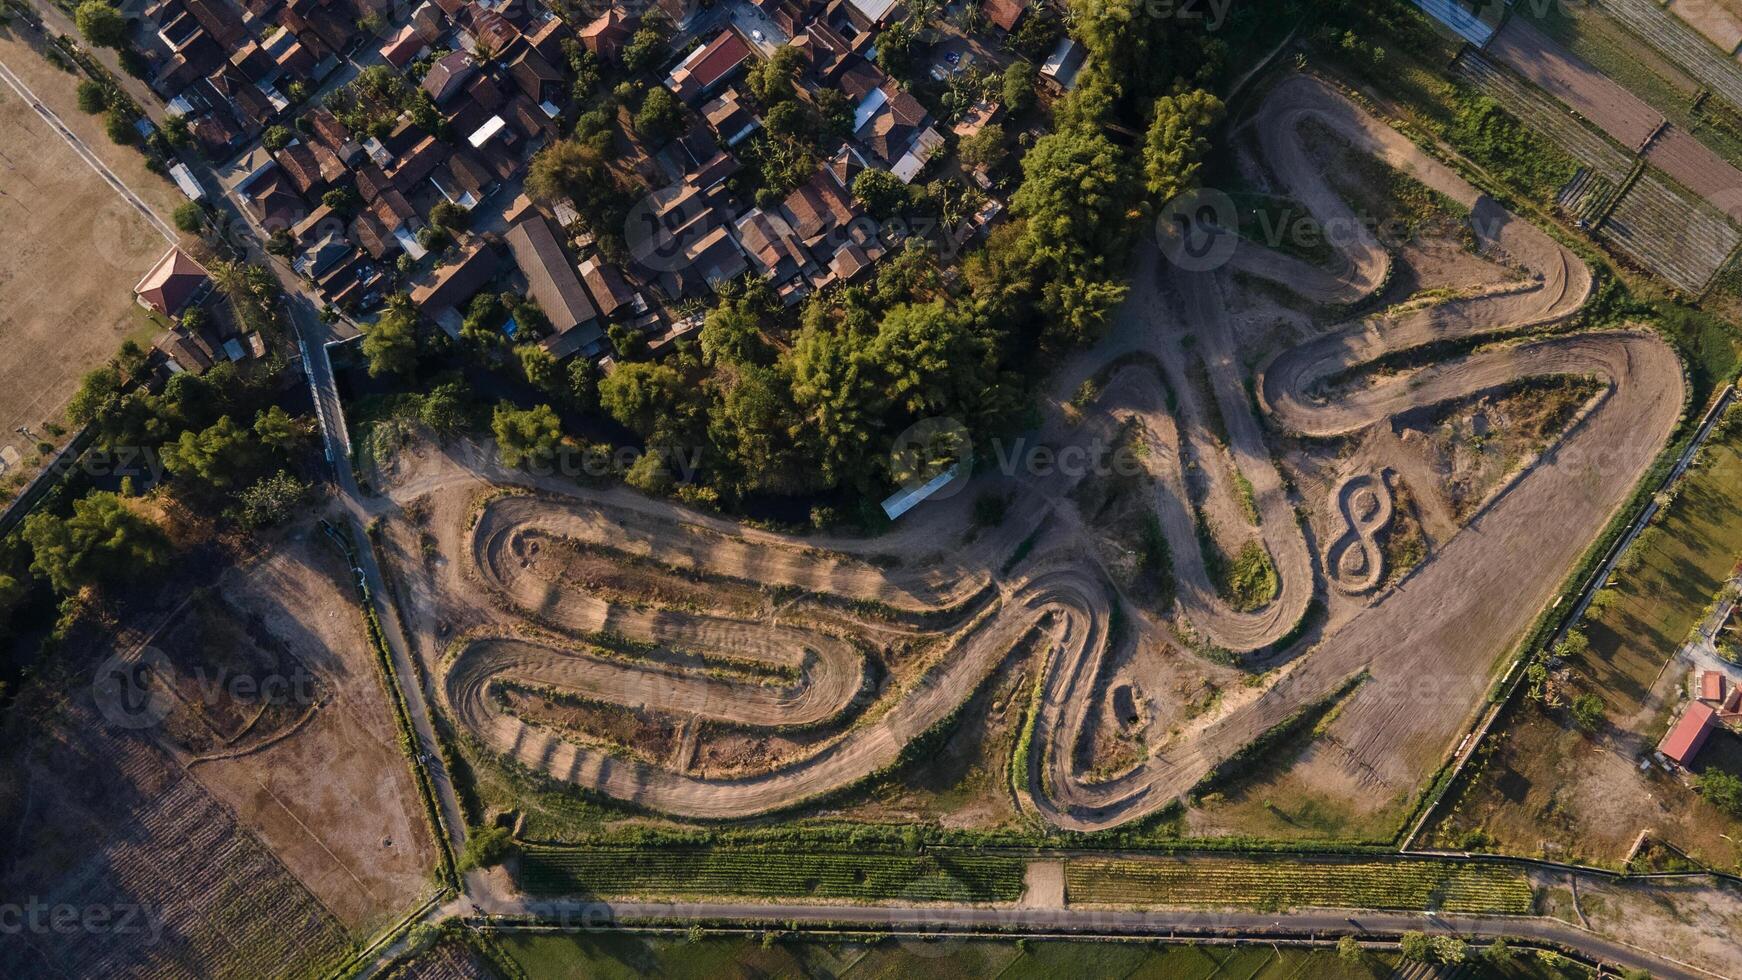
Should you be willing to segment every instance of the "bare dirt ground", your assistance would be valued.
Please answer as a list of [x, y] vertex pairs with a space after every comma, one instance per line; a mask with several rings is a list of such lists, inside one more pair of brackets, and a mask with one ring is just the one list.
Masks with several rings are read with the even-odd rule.
[[[62, 410], [84, 373], [112, 356], [123, 340], [131, 336], [148, 345], [160, 332], [134, 303], [130, 289], [169, 247], [163, 236], [127, 204], [11, 89], [0, 85], [0, 223], [7, 228], [5, 253], [0, 258], [0, 461], [21, 474], [37, 443], [14, 431], [22, 424], [52, 442], [60, 442], [44, 426], [62, 419]], [[170, 183], [145, 169], [143, 156], [131, 148], [115, 146], [102, 131], [101, 119], [78, 111], [74, 95], [77, 77], [54, 67], [12, 33], [0, 29], [0, 58], [130, 186], [164, 216], [182, 199]]]
[[[268, 843], [283, 862], [356, 935], [366, 935], [386, 925], [431, 891], [435, 854], [418, 794], [410, 773], [342, 557], [315, 526], [304, 525], [287, 535], [259, 565], [232, 571], [216, 587], [255, 637], [269, 637], [285, 647], [284, 656], [313, 675], [314, 684], [304, 687], [294, 673], [286, 678], [290, 709], [279, 714], [289, 720], [272, 732], [257, 732], [230, 751], [210, 751], [191, 762], [190, 772]], [[207, 681], [219, 679], [207, 664]]]
[[1582, 926], [1586, 920], [1593, 930], [1645, 949], [1656, 950], [1680, 962], [1693, 964], [1719, 976], [1734, 976], [1738, 962], [1734, 937], [1742, 926], [1742, 889], [1733, 883], [1695, 875], [1684, 879], [1604, 880], [1582, 875], [1577, 882], [1577, 904], [1566, 876], [1532, 871], [1532, 886], [1546, 893], [1540, 912]]
[[[1086, 473], [1064, 467], [997, 477], [918, 511], [891, 534], [872, 540], [786, 537], [686, 511], [667, 502], [502, 469], [472, 446], [426, 447], [374, 481], [415, 515], [392, 535], [404, 606], [446, 713], [473, 744], [565, 781], [675, 817], [729, 819], [788, 808], [852, 785], [899, 762], [908, 743], [951, 720], [1017, 656], [1037, 665], [1038, 688], [1017, 738], [1022, 808], [1066, 829], [1116, 826], [1156, 812], [1265, 730], [1368, 673], [1312, 749], [1313, 785], [1386, 808], [1415, 790], [1477, 707], [1494, 664], [1545, 602], [1587, 542], [1566, 527], [1599, 528], [1624, 499], [1678, 421], [1683, 383], [1675, 353], [1654, 335], [1632, 331], [1529, 336], [1578, 310], [1591, 286], [1585, 265], [1546, 235], [1498, 207], [1429, 155], [1316, 80], [1298, 76], [1273, 88], [1254, 120], [1265, 161], [1288, 194], [1324, 221], [1354, 230], [1329, 270], [1249, 247], [1218, 273], [1168, 268], [1155, 248], [1144, 250], [1129, 300], [1107, 342], [1063, 369], [1040, 444], [1073, 451], [1115, 445], [1128, 433], [1146, 478], [1136, 481], [1165, 540], [1184, 647], [1214, 658], [1292, 654], [1254, 683], [1181, 685], [1201, 706], [1160, 709], [1171, 726], [1132, 738], [1149, 704], [1172, 700], [1131, 665], [1133, 649], [1159, 650], [1172, 632], [1127, 597], [1092, 528], [1106, 495], [1077, 493]], [[1404, 580], [1355, 605], [1295, 650], [1269, 649], [1293, 636], [1320, 587], [1323, 547], [1297, 519], [1298, 499], [1273, 460], [1266, 427], [1318, 440], [1360, 439], [1401, 415], [1538, 378], [1589, 374], [1606, 389], [1594, 408]], [[1449, 295], [1432, 293], [1266, 352], [1240, 349], [1247, 330], [1225, 295], [1235, 271], [1338, 304], [1358, 300], [1387, 279], [1392, 258], [1322, 175], [1300, 134], [1311, 123], [1468, 213], [1468, 247], [1496, 269], [1491, 283]], [[1246, 496], [1279, 587], [1256, 608], [1235, 608], [1210, 581], [1185, 465], [1221, 466], [1220, 493]], [[680, 745], [663, 765], [507, 711], [503, 683], [569, 692], [675, 720]], [[575, 548], [665, 580], [649, 601], [551, 574], [547, 548]], [[712, 731], [773, 746], [765, 765], [715, 777], [691, 769]], [[1523, 335], [1450, 360], [1375, 373], [1364, 366], [1431, 343]], [[997, 528], [964, 535], [976, 489], [1013, 495]], [[1208, 384], [1184, 376], [1180, 351], [1203, 358]], [[761, 611], [744, 616], [744, 595], [761, 589]], [[1087, 381], [1096, 397], [1065, 410]], [[717, 586], [732, 598], [718, 606], [705, 597]]]

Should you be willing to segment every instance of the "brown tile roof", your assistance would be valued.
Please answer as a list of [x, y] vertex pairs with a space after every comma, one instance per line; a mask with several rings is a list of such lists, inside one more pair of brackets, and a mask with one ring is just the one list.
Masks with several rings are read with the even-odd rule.
[[134, 293], [151, 308], [164, 315], [175, 315], [207, 281], [207, 272], [200, 264], [177, 248], [171, 247], [135, 287]]
[[598, 333], [597, 313], [572, 264], [543, 216], [535, 214], [510, 229], [505, 238], [517, 264], [528, 281], [528, 291], [558, 333], [564, 333], [593, 322], [592, 332]]
[[500, 258], [494, 250], [479, 240], [454, 263], [438, 267], [426, 281], [414, 286], [409, 296], [418, 307], [432, 312], [460, 304], [476, 293], [491, 280], [500, 264]]
[[522, 92], [535, 102], [560, 100], [564, 74], [533, 49], [528, 46], [508, 64], [508, 72]]
[[983, 0], [982, 8], [989, 22], [1005, 32], [1013, 30], [1017, 23], [1028, 8], [1028, 0]]
[[399, 158], [389, 173], [395, 187], [404, 192], [408, 192], [426, 177], [447, 158], [451, 151], [449, 147], [431, 137], [425, 138]]
[[615, 61], [622, 47], [627, 44], [633, 35], [638, 18], [627, 18], [614, 7], [585, 26], [579, 33], [580, 42], [596, 56], [607, 61]]
[[370, 205], [369, 210], [388, 233], [394, 232], [417, 218], [417, 212], [400, 191], [393, 187], [389, 187], [380, 193]]
[[384, 259], [390, 252], [396, 243], [391, 235], [371, 213], [365, 211], [352, 222], [351, 237], [364, 251], [377, 261]]
[[609, 317], [623, 306], [632, 302], [636, 295], [615, 268], [604, 264], [595, 256], [587, 259], [580, 264], [579, 271], [601, 315]]
[[444, 101], [458, 91], [460, 86], [475, 70], [470, 55], [463, 51], [455, 51], [437, 60], [428, 70], [422, 82], [422, 89], [438, 102]]

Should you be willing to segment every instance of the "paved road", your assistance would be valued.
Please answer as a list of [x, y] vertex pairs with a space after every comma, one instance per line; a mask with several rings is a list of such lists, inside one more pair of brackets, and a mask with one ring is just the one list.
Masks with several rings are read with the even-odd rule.
[[1567, 923], [1545, 918], [1322, 910], [1287, 913], [1264, 913], [1157, 910], [973, 908], [905, 908], [793, 904], [609, 902], [524, 903], [508, 914], [531, 914], [560, 927], [582, 931], [656, 921], [851, 924], [886, 933], [935, 935], [948, 933], [1011, 932], [1089, 936], [1219, 937], [1261, 940], [1280, 938], [1332, 939], [1349, 934], [1374, 942], [1390, 941], [1408, 930], [1455, 936], [1477, 943], [1503, 937], [1577, 949], [1611, 967], [1647, 969], [1654, 977], [1705, 980], [1716, 975], [1595, 934]]
[[179, 234], [135, 193], [77, 136], [70, 130], [56, 113], [40, 101], [31, 89], [5, 63], [0, 63], [0, 79], [31, 107], [73, 150], [98, 175], [130, 206], [136, 210], [172, 245], [179, 241]]

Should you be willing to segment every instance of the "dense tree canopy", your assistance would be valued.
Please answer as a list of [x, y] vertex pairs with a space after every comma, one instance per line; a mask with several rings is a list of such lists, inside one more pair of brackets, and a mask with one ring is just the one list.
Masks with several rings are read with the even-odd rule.
[[64, 518], [48, 511], [39, 511], [24, 522], [23, 534], [35, 557], [30, 569], [47, 580], [56, 591], [67, 595], [88, 586], [133, 580], [161, 567], [169, 555], [169, 543], [159, 526], [129, 507], [126, 501], [114, 493], [96, 492], [74, 501], [71, 515]]
[[1143, 151], [1145, 188], [1150, 196], [1151, 206], [1159, 206], [1181, 193], [1197, 185], [1203, 160], [1210, 147], [1208, 132], [1222, 116], [1224, 105], [1213, 95], [1201, 89], [1156, 99], [1154, 118], [1148, 130]]
[[362, 343], [362, 353], [368, 358], [370, 376], [380, 376], [388, 374], [409, 375], [415, 367], [418, 349], [417, 338], [417, 314], [408, 297], [403, 294], [397, 294], [389, 300], [386, 309], [372, 326], [365, 328]]

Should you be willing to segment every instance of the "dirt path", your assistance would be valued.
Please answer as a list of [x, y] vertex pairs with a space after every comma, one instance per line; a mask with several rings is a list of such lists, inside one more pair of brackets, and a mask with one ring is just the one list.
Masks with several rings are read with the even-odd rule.
[[[1258, 418], [1309, 436], [1354, 433], [1407, 412], [1549, 374], [1594, 375], [1609, 387], [1588, 414], [1399, 587], [1378, 597], [1310, 651], [1274, 673], [1267, 689], [1200, 719], [1113, 780], [1089, 781], [1071, 751], [1100, 709], [1110, 663], [1134, 638], [1116, 625], [1117, 587], [1084, 547], [1084, 529], [1067, 497], [1079, 474], [1024, 474], [1004, 526], [965, 542], [967, 494], [915, 512], [898, 532], [875, 540], [789, 539], [618, 490], [581, 493], [568, 481], [502, 473], [474, 460], [489, 482], [526, 482], [558, 496], [508, 495], [467, 510], [465, 573], [535, 621], [571, 631], [613, 631], [660, 647], [643, 662], [554, 647], [538, 637], [480, 639], [443, 666], [438, 689], [461, 725], [498, 752], [598, 792], [682, 817], [724, 819], [780, 810], [835, 792], [899, 761], [907, 744], [951, 716], [1016, 648], [1031, 649], [1044, 672], [1026, 777], [1030, 802], [1050, 822], [1090, 830], [1137, 820], [1176, 799], [1235, 752], [1298, 710], [1369, 674], [1334, 724], [1347, 766], [1363, 788], [1400, 793], [1417, 784], [1479, 705], [1491, 671], [1656, 456], [1681, 414], [1683, 383], [1675, 351], [1644, 331], [1583, 332], [1479, 349], [1432, 366], [1327, 393], [1332, 383], [1385, 357], [1431, 344], [1518, 335], [1575, 312], [1590, 290], [1588, 270], [1546, 234], [1500, 209], [1429, 155], [1319, 82], [1300, 75], [1275, 87], [1259, 110], [1261, 144], [1282, 184], [1321, 219], [1350, 221], [1337, 265], [1313, 272], [1246, 249], [1216, 273], [1170, 270], [1146, 247], [1130, 299], [1107, 343], [1061, 370], [1055, 398], [1062, 405], [1087, 377], [1103, 381], [1100, 398], [1080, 425], [1056, 411], [1038, 438], [1051, 448], [1093, 445], [1127, 423], [1138, 426], [1158, 481], [1153, 511], [1167, 539], [1184, 619], [1211, 641], [1234, 651], [1263, 649], [1293, 632], [1319, 588], [1316, 560]], [[855, 608], [867, 602], [948, 646], [919, 678], [883, 698], [812, 753], [754, 776], [706, 779], [571, 743], [506, 713], [491, 693], [505, 676], [683, 716], [762, 726], [815, 722], [855, 700], [864, 666], [850, 643], [774, 622], [752, 626], [703, 613], [618, 608], [571, 583], [538, 576], [535, 550], [567, 541], [611, 549], [705, 583], [716, 578], [794, 591]], [[1339, 326], [1271, 357], [1249, 387], [1223, 292], [1228, 272], [1299, 277], [1310, 295], [1346, 303], [1385, 282], [1390, 259], [1308, 160], [1299, 129], [1309, 118], [1469, 208], [1481, 247], [1530, 272], [1480, 294]], [[1278, 595], [1256, 611], [1232, 610], [1207, 575], [1181, 462], [1223, 453], [1203, 421], [1213, 406], [1188, 399], [1175, 357], [1187, 335], [1209, 369], [1208, 395], [1227, 435], [1226, 464], [1250, 485], [1261, 540], [1279, 575]], [[750, 686], [697, 670], [711, 655], [785, 671], [776, 684]], [[410, 478], [393, 493], [401, 501], [444, 487], [442, 475]]]

